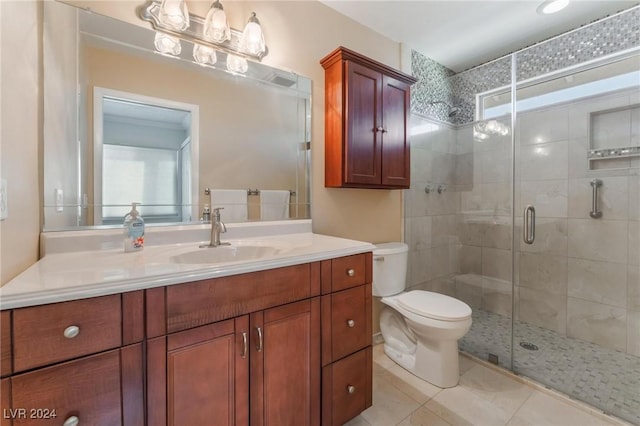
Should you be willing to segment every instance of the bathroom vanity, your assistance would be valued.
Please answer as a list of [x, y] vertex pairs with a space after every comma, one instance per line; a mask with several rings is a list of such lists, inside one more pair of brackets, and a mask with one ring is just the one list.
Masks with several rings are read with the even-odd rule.
[[[307, 233], [233, 240], [227, 250], [236, 250], [237, 259], [216, 261], [221, 252], [211, 249], [197, 249], [197, 242], [146, 247], [143, 252], [125, 255], [116, 249], [46, 255], [42, 260], [2, 288], [2, 425], [45, 424], [138, 425], [340, 425], [372, 404], [371, 244]], [[213, 263], [203, 264], [203, 256], [213, 258]]]

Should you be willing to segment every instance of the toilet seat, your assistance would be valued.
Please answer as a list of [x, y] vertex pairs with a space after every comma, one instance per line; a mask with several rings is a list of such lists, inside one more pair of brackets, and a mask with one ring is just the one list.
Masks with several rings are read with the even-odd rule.
[[444, 321], [461, 321], [470, 318], [472, 312], [470, 307], [463, 302], [447, 295], [421, 290], [413, 290], [399, 295], [395, 297], [397, 304], [404, 309], [419, 316]]

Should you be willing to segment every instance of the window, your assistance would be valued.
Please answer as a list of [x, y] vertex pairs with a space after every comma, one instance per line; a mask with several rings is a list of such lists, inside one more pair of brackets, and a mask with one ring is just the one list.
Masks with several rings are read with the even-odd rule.
[[[516, 110], [521, 112], [595, 96], [631, 88], [637, 88], [640, 81], [640, 72], [638, 68], [640, 57], [636, 54], [612, 63], [605, 63], [603, 67], [600, 63], [590, 64], [583, 70], [571, 70], [569, 74], [561, 74], [556, 77], [550, 76], [543, 76], [533, 81], [518, 83]], [[503, 88], [478, 95], [478, 120], [485, 120], [511, 114], [511, 93], [509, 88]]]
[[178, 186], [179, 152], [175, 150], [104, 144], [103, 149], [103, 200], [102, 215], [104, 224], [117, 224], [122, 222], [124, 216], [130, 209], [131, 202], [138, 202], [142, 203], [138, 210], [146, 222], [175, 222], [180, 221], [181, 213]]

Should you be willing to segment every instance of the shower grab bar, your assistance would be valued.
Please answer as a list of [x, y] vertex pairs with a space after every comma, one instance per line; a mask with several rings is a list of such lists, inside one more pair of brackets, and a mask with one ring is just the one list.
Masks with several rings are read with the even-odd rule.
[[531, 245], [535, 240], [535, 209], [533, 205], [527, 205], [524, 210], [523, 238], [525, 243]]
[[592, 187], [592, 209], [589, 214], [591, 218], [597, 219], [602, 217], [602, 211], [599, 211], [598, 206], [598, 190], [603, 184], [602, 180], [598, 179], [594, 179], [589, 183]]

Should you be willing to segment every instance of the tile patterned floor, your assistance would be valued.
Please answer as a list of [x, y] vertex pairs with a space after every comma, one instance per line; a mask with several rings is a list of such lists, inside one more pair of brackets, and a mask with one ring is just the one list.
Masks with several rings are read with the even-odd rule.
[[[640, 357], [609, 349], [587, 342], [561, 335], [553, 331], [521, 322], [516, 322], [514, 326], [515, 342], [533, 342], [539, 349], [534, 351], [526, 350], [518, 344], [514, 347], [514, 370], [519, 374], [549, 385], [554, 389], [581, 400], [606, 412], [640, 426]], [[510, 369], [511, 350], [510, 346], [511, 320], [507, 317], [474, 308], [472, 328], [460, 342], [460, 349], [483, 360], [487, 360], [490, 353], [498, 355], [500, 366]]]
[[543, 388], [496, 367], [464, 355], [459, 356], [461, 379], [458, 386], [448, 389], [441, 389], [419, 379], [397, 365], [384, 354], [383, 345], [376, 345], [374, 349], [373, 406], [349, 422], [346, 426], [437, 426], [460, 425], [499, 426], [542, 426], [546, 425], [569, 426], [600, 426], [623, 425], [627, 424], [604, 415], [586, 406]]

